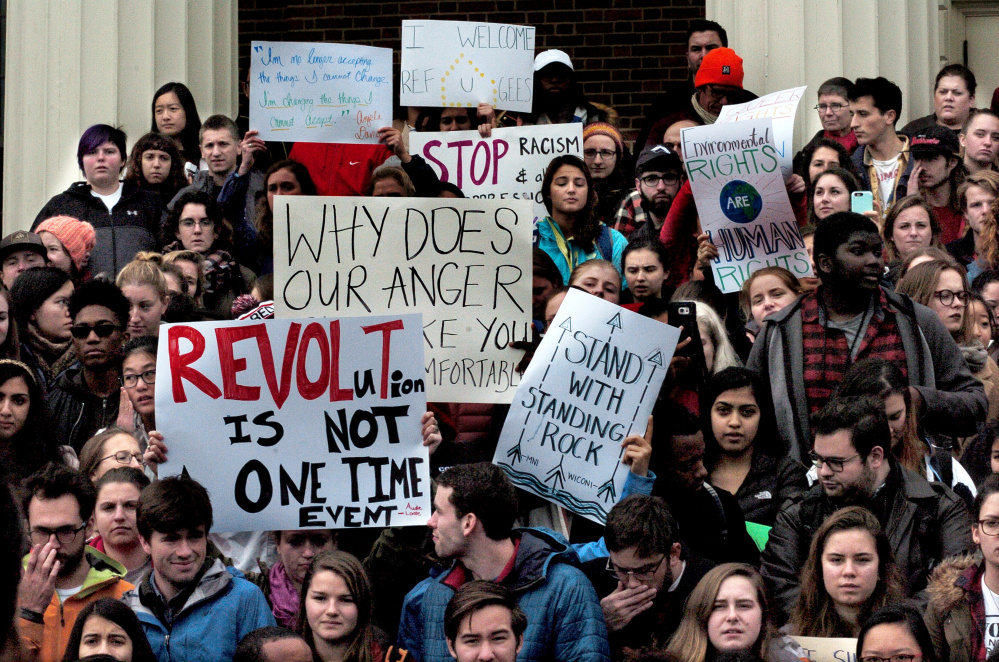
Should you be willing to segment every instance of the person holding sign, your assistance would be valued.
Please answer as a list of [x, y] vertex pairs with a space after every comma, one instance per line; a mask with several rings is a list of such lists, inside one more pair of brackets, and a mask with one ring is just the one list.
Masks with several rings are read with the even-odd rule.
[[793, 636], [855, 638], [861, 625], [872, 612], [903, 600], [900, 577], [893, 561], [890, 543], [875, 515], [861, 506], [852, 506], [837, 511], [824, 522], [812, 539], [807, 560], [802, 570], [802, 589], [788, 628]]
[[542, 184], [542, 198], [550, 215], [536, 225], [535, 244], [549, 255], [558, 267], [564, 282], [569, 282], [571, 272], [580, 264], [591, 259], [602, 258], [614, 264], [616, 270], [621, 274], [621, 256], [627, 241], [622, 234], [605, 226], [594, 217], [596, 194], [589, 171], [584, 161], [573, 155], [562, 155], [553, 159], [546, 170]]

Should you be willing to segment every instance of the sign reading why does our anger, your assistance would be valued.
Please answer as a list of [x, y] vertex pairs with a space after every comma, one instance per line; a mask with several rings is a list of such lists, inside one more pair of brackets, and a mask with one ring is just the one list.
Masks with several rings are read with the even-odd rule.
[[161, 475], [185, 472], [205, 486], [212, 498], [215, 520], [223, 531], [423, 525], [430, 513], [428, 451], [422, 444], [420, 419], [426, 408], [420, 315], [399, 315], [390, 317], [214, 322], [163, 325], [158, 349], [156, 401], [157, 423], [170, 449], [169, 461], [160, 466]]
[[318, 197], [290, 196], [274, 198], [275, 307], [278, 317], [423, 313], [428, 396], [432, 401], [509, 403], [520, 380], [515, 367], [522, 353], [509, 347], [509, 342], [531, 340], [532, 229], [533, 209], [526, 200]]
[[682, 135], [685, 164], [703, 230], [718, 249], [719, 257], [711, 263], [714, 279], [723, 293], [738, 292], [743, 283], [755, 270], [767, 266], [783, 267], [799, 277], [811, 276], [811, 263], [791, 208], [779, 165], [779, 156], [772, 142], [772, 119], [759, 119], [709, 125], [684, 129]]
[[490, 138], [481, 138], [477, 131], [443, 132], [422, 132], [410, 134], [410, 151], [423, 157], [434, 169], [441, 181], [454, 183], [469, 197], [505, 200], [520, 199], [533, 201], [535, 220], [544, 218], [547, 214], [541, 195], [541, 186], [545, 170], [555, 156], [567, 154], [582, 157], [582, 124], [569, 123], [494, 129]]
[[643, 434], [680, 335], [680, 330], [630, 311], [579, 290], [569, 291], [528, 367], [508, 413], [493, 461], [504, 469], [514, 484], [601, 524], [620, 496], [629, 469], [621, 464], [623, 439], [632, 434]]
[[344, 44], [255, 41], [251, 43], [249, 112], [251, 128], [258, 130], [262, 139], [274, 141], [328, 143], [376, 143], [378, 129], [392, 124], [392, 49]]
[[535, 39], [535, 27], [491, 23], [425, 20], [404, 20], [402, 24], [400, 102], [403, 106], [445, 107], [460, 106], [473, 107], [486, 102], [494, 108], [522, 112], [531, 112], [533, 102], [533, 70]]

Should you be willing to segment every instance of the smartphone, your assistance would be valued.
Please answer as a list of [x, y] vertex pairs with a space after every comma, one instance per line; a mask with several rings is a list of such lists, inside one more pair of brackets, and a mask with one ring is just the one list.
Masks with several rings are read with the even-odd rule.
[[871, 191], [854, 191], [851, 195], [851, 211], [855, 213], [862, 213], [870, 211], [873, 211], [873, 195]]
[[667, 303], [668, 319], [668, 324], [681, 329], [681, 334], [678, 342], [682, 342], [687, 338], [693, 339], [686, 347], [677, 350], [676, 355], [690, 358], [692, 373], [698, 386], [705, 382], [707, 375], [706, 365], [696, 317], [696, 308], [693, 301], [672, 301]]

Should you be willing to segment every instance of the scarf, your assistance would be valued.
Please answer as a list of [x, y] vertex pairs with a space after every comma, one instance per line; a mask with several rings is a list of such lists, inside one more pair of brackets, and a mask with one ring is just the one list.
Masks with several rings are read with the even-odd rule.
[[965, 345], [959, 345], [959, 348], [972, 374], [977, 375], [985, 368], [988, 355], [980, 341], [975, 340], [970, 343]]
[[710, 113], [702, 107], [700, 105], [697, 100], [697, 94], [695, 93], [691, 98], [691, 104], [693, 109], [704, 122], [709, 125], [715, 123], [718, 118], [718, 115], [714, 115]]
[[270, 599], [273, 614], [278, 624], [293, 630], [297, 629], [299, 602], [299, 595], [285, 569], [283, 563], [274, 563], [268, 574], [270, 589]]
[[70, 340], [60, 343], [51, 341], [42, 336], [34, 322], [27, 325], [28, 335], [27, 343], [33, 351], [34, 357], [45, 376], [47, 384], [51, 384], [55, 377], [76, 360], [76, 353]]

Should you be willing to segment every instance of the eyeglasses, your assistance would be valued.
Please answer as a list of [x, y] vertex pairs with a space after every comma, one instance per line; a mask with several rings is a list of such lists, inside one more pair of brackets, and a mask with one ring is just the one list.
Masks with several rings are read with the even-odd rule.
[[960, 304], [966, 306], [970, 299], [970, 293], [967, 291], [960, 291], [956, 292], [949, 290], [941, 290], [933, 293], [933, 297], [937, 298], [942, 305], [947, 306], [951, 305], [956, 297]]
[[121, 381], [124, 388], [129, 389], [136, 387], [140, 378], [147, 385], [155, 385], [156, 369], [151, 369], [138, 374], [123, 374]]
[[639, 582], [648, 582], [652, 580], [662, 564], [666, 559], [668, 555], [664, 555], [658, 562], [636, 569], [626, 569], [616, 568], [609, 557], [605, 569], [609, 574], [623, 582], [627, 582], [629, 578], [633, 578]]
[[216, 224], [213, 220], [205, 218], [207, 219], [181, 219], [179, 222], [179, 226], [186, 229], [193, 229], [197, 225], [205, 229], [210, 229]]
[[102, 458], [98, 462], [98, 464], [107, 459], [113, 458], [119, 464], [127, 465], [133, 458], [142, 465], [142, 453], [130, 453], [125, 450], [123, 450]]
[[67, 526], [56, 529], [51, 529], [44, 527], [35, 527], [30, 530], [29, 535], [33, 544], [46, 544], [54, 534], [60, 545], [69, 545], [73, 543], [78, 535], [85, 527], [85, 523], [77, 527]]
[[810, 451], [809, 457], [816, 469], [820, 468], [822, 464], [826, 464], [834, 473], [841, 473], [844, 469], [844, 464], [852, 460], [852, 459], [860, 457], [860, 453], [846, 458], [827, 458]]
[[999, 535], [999, 520], [993, 519], [986, 520], [979, 520], [978, 523], [981, 530], [985, 535], [991, 536], [995, 536]]
[[679, 175], [671, 173], [665, 174], [649, 173], [640, 177], [640, 181], [645, 185], [649, 187], [656, 187], [661, 180], [667, 186], [676, 185], [679, 181]]
[[102, 322], [95, 325], [81, 324], [72, 325], [70, 329], [73, 338], [81, 340], [88, 338], [91, 332], [95, 332], [98, 338], [107, 338], [120, 329], [120, 327], [110, 322]]
[[898, 654], [890, 657], [870, 656], [866, 656], [859, 658], [860, 662], [912, 662], [918, 658], [921, 658], [921, 655], [907, 654]]
[[836, 103], [831, 103], [827, 104], [821, 103], [814, 106], [814, 109], [819, 111], [823, 113], [830, 110], [835, 113], [837, 113], [842, 110], [848, 107], [848, 104]]
[[704, 86], [708, 95], [717, 100], [724, 99], [728, 99], [736, 95], [739, 90], [736, 88], [730, 88], [720, 87], [708, 84]]
[[589, 148], [583, 150], [584, 159], [588, 160], [592, 160], [599, 155], [604, 161], [617, 156], [616, 151], [603, 149], [598, 150], [598, 149]]

